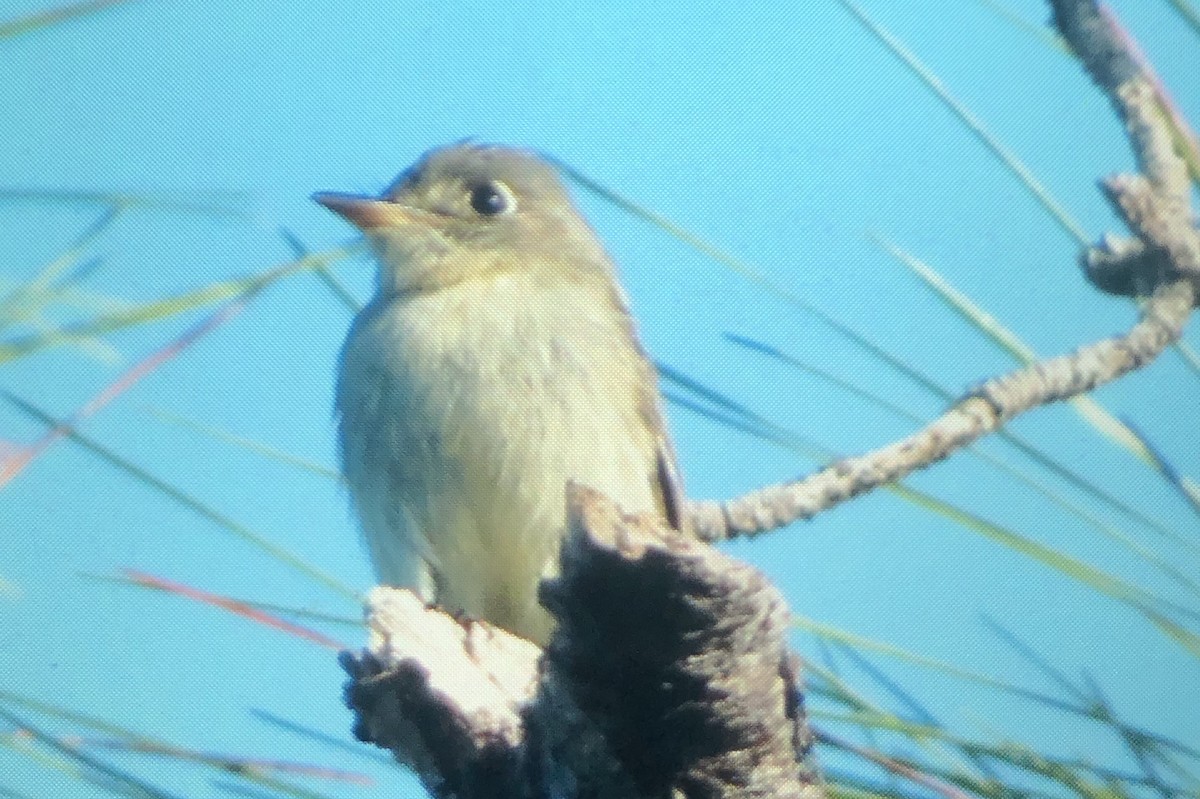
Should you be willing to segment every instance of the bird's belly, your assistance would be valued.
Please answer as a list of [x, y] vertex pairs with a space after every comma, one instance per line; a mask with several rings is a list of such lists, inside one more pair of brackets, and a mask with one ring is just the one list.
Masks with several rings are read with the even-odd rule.
[[[633, 385], [640, 355], [634, 344], [619, 337], [603, 339], [568, 326], [533, 329], [501, 319], [472, 319], [473, 336], [447, 336], [435, 320], [448, 308], [406, 308], [357, 332], [346, 349], [340, 393], [345, 469], [381, 581], [417, 588], [429, 599], [543, 641], [551, 623], [536, 601], [537, 580], [557, 567], [557, 554], [565, 526], [565, 483], [571, 479], [605, 492], [631, 513], [655, 509], [656, 440], [645, 423]], [[346, 379], [375, 387], [368, 397], [347, 397]], [[359, 403], [353, 414], [347, 403]]]

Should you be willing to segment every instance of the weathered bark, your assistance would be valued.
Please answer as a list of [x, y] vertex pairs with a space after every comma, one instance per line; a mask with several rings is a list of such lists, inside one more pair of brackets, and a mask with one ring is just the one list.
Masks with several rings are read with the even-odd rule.
[[346, 698], [358, 715], [357, 734], [394, 752], [399, 760], [412, 766], [436, 797], [791, 797], [817, 799], [824, 794], [814, 762], [798, 684], [799, 660], [787, 649], [788, 615], [782, 598], [760, 573], [689, 537], [645, 518], [624, 516], [606, 497], [575, 486], [569, 500], [570, 533], [563, 550], [561, 576], [543, 585], [543, 601], [560, 623], [546, 651], [487, 624], [455, 619], [423, 605], [410, 592], [376, 588], [369, 600], [370, 641], [364, 655], [343, 658], [351, 679]]

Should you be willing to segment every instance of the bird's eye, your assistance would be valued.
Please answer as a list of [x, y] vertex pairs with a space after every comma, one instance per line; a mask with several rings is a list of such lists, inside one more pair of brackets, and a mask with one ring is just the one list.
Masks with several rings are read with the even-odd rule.
[[483, 216], [496, 216], [509, 213], [515, 210], [516, 202], [510, 191], [501, 183], [489, 181], [472, 187], [469, 194], [469, 199], [471, 207], [475, 212]]

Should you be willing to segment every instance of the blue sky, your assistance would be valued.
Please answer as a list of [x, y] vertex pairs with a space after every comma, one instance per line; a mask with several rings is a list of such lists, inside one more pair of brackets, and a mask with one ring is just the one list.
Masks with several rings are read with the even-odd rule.
[[[220, 203], [249, 211], [243, 219], [210, 219], [158, 209], [129, 209], [85, 251], [96, 267], [80, 287], [91, 296], [138, 303], [264, 269], [292, 258], [282, 227], [315, 251], [348, 242], [355, 232], [307, 198], [316, 190], [377, 191], [426, 149], [466, 136], [542, 149], [743, 258], [829, 314], [870, 335], [956, 393], [1014, 365], [867, 238], [873, 231], [925, 260], [1043, 353], [1055, 354], [1129, 326], [1134, 309], [1087, 287], [1076, 268], [1077, 245], [957, 120], [837, 3], [728, 3], [183, 3], [141, 0], [2, 41], [0, 187], [146, 192], [179, 201]], [[59, 703], [198, 749], [329, 763], [379, 776], [376, 789], [336, 788], [339, 796], [383, 796], [416, 790], [407, 776], [375, 760], [365, 747], [350, 755], [262, 722], [257, 709], [351, 740], [332, 653], [185, 600], [91, 579], [130, 568], [241, 597], [355, 616], [354, 605], [69, 443], [61, 441], [0, 492], [0, 577], [16, 588], [0, 599], [0, 688]], [[987, 630], [985, 616], [1015, 632], [1068, 675], [1091, 674], [1128, 719], [1200, 745], [1194, 720], [1200, 668], [1132, 610], [887, 493], [876, 493], [817, 519], [730, 549], [770, 574], [802, 615], [1010, 680], [1046, 688], [1045, 678]], [[342, 491], [331, 481], [162, 420], [163, 409], [333, 466], [332, 384], [349, 313], [311, 274], [269, 288], [248, 309], [86, 422], [83, 432], [361, 590], [371, 575]], [[653, 356], [844, 455], [890, 442], [913, 426], [810, 377], [728, 343], [726, 332], [756, 338], [865, 385], [929, 419], [945, 405], [795, 308], [596, 197], [575, 193], [620, 266], [642, 336]], [[1120, 227], [1095, 186], [1099, 177], [1132, 166], [1119, 124], [1073, 60], [978, 2], [863, 2], [867, 11], [904, 41], [1042, 180], [1092, 238]], [[911, 479], [914, 486], [1176, 600], [1178, 586], [1035, 494], [972, 458], [959, 456]], [[0, 387], [63, 416], [201, 317], [192, 315], [109, 335], [104, 347], [51, 349], [0, 366]], [[1163, 480], [1061, 407], [1036, 411], [1014, 429], [1196, 544], [1200, 523]], [[945, 723], [979, 736], [1007, 736], [1122, 763], [1119, 744], [1105, 733], [1031, 706], [887, 663]], [[723, 498], [811, 470], [815, 463], [730, 431], [676, 406], [668, 414], [691, 495]], [[1200, 433], [1187, 411], [1200, 405], [1200, 384], [1176, 354], [1096, 395], [1110, 411], [1131, 418], [1187, 475], [1200, 475]], [[101, 215], [97, 205], [0, 200], [1, 289], [34, 275]], [[1113, 2], [1188, 117], [1200, 122], [1196, 38], [1165, 1]], [[187, 796], [227, 796], [202, 772], [130, 755], [113, 760]], [[1101, 506], [1096, 513], [1193, 574], [1197, 554]], [[4, 785], [33, 794], [62, 776], [0, 747]], [[30, 443], [43, 429], [7, 405], [0, 405], [0, 440]], [[335, 267], [360, 298], [369, 290], [372, 266], [362, 258]], [[1035, 24], [1049, 17], [1041, 2], [1010, 0], [1004, 6]], [[48, 6], [0, 0], [0, 22]], [[1022, 464], [1014, 450], [989, 440], [985, 449]], [[797, 647], [816, 659], [814, 639], [798, 635]], [[93, 795], [73, 782], [55, 795]]]

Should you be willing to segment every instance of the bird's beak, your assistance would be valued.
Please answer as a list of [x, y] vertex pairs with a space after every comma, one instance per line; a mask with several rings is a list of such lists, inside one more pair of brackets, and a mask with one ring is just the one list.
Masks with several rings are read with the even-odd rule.
[[405, 226], [420, 222], [423, 214], [415, 208], [376, 198], [330, 192], [313, 194], [313, 200], [341, 216], [365, 232], [381, 228]]

